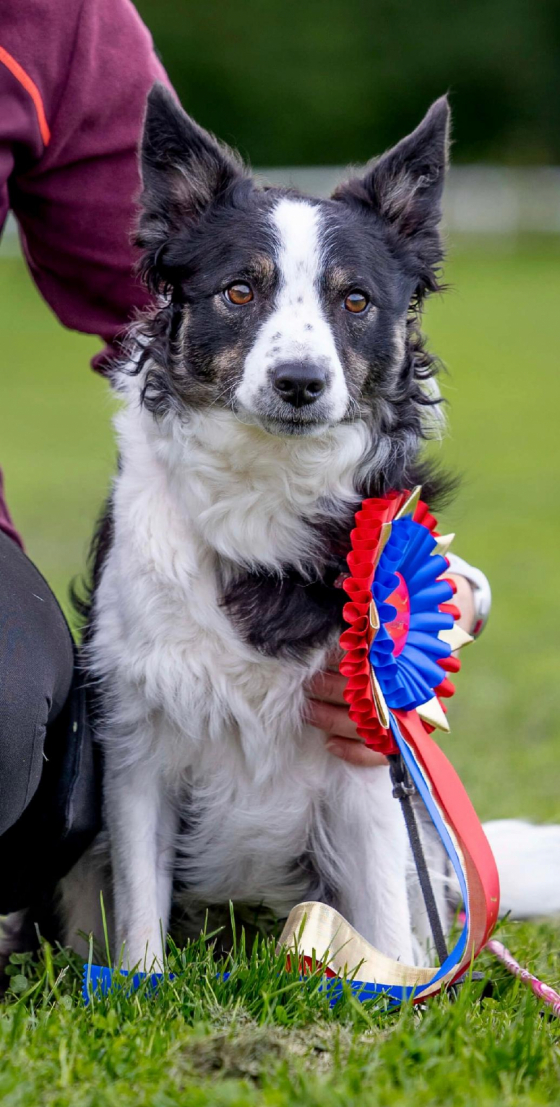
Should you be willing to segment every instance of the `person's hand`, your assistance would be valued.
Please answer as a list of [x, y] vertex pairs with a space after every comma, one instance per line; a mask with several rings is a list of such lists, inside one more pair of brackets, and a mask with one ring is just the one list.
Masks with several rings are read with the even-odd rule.
[[476, 619], [475, 603], [474, 598], [473, 589], [469, 581], [464, 577], [456, 573], [449, 572], [445, 574], [446, 579], [452, 580], [455, 584], [457, 589], [454, 597], [453, 602], [460, 612], [460, 617], [457, 621], [458, 625], [469, 633], [472, 633]]
[[[306, 721], [326, 733], [328, 750], [337, 757], [354, 765], [368, 767], [387, 764], [385, 757], [366, 747], [362, 739], [358, 736], [355, 725], [350, 718], [343, 695], [347, 681], [339, 672], [328, 671], [317, 674], [310, 683], [309, 688], [311, 697], [307, 702]], [[337, 665], [338, 655], [334, 652], [329, 659], [330, 664]]]
[[[358, 736], [355, 725], [350, 718], [343, 694], [346, 686], [346, 679], [338, 673], [339, 652], [335, 650], [329, 659], [329, 670], [316, 675], [310, 683], [309, 688], [310, 697], [307, 704], [306, 721], [324, 732], [327, 738], [326, 747], [333, 755], [355, 766], [372, 767], [387, 764], [386, 757], [366, 747], [362, 739]], [[461, 575], [448, 573], [448, 577], [454, 581], [457, 590], [453, 601], [462, 613], [457, 623], [469, 632], [473, 629], [475, 618], [474, 598], [470, 583]]]

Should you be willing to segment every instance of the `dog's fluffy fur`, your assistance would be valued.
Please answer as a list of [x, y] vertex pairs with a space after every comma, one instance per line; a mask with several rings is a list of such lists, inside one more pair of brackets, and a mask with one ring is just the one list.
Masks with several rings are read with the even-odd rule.
[[[439, 422], [433, 360], [419, 335], [419, 315], [425, 295], [437, 288], [442, 254], [438, 228], [448, 141], [448, 106], [444, 98], [434, 104], [417, 130], [324, 202], [256, 184], [239, 160], [190, 120], [162, 87], [150, 93], [142, 150], [143, 196], [138, 236], [147, 280], [159, 297], [157, 310], [134, 328], [129, 359], [115, 377], [125, 403], [117, 419], [121, 464], [99, 538], [92, 609], [86, 636], [87, 666], [95, 689], [105, 761], [105, 811], [112, 856], [116, 947], [124, 943], [129, 963], [160, 961], [173, 895], [192, 918], [204, 905], [236, 902], [265, 905], [282, 918], [301, 899], [319, 899], [334, 905], [383, 953], [413, 963], [427, 939], [425, 921], [407, 885], [407, 841], [399, 806], [392, 797], [388, 768], [356, 769], [329, 755], [323, 735], [305, 722], [305, 682], [324, 666], [340, 635], [344, 594], [334, 584], [344, 567], [353, 513], [362, 498], [423, 483], [427, 499], [438, 499], [446, 485], [420, 462], [421, 445]], [[93, 931], [104, 857], [98, 845], [65, 881], [63, 895], [70, 943], [78, 930]], [[290, 403], [277, 379], [295, 374], [315, 382], [313, 401]], [[253, 298], [243, 306], [230, 303], [226, 291], [233, 281], [249, 286]], [[367, 310], [353, 315], [344, 304], [355, 289], [366, 294]]]

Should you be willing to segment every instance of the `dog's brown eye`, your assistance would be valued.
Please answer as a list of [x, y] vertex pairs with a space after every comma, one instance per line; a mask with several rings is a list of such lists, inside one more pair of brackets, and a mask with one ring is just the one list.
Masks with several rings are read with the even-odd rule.
[[234, 282], [225, 289], [225, 297], [233, 304], [240, 306], [247, 304], [253, 300], [253, 293], [251, 287], [247, 284], [243, 282]]
[[369, 300], [367, 296], [359, 290], [355, 290], [349, 293], [344, 302], [344, 305], [347, 310], [353, 313], [361, 313], [365, 311], [369, 304]]

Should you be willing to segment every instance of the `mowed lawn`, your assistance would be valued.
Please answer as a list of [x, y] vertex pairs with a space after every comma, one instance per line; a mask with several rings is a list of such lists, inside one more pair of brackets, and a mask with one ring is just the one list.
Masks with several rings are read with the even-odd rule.
[[[541, 1018], [538, 1003], [486, 956], [480, 961], [495, 983], [494, 998], [480, 1001], [480, 985], [466, 986], [456, 1004], [444, 996], [425, 1010], [386, 1014], [347, 1001], [331, 1014], [318, 997], [278, 971], [266, 944], [249, 961], [241, 949], [234, 954], [235, 981], [228, 987], [215, 981], [216, 962], [202, 948], [189, 950], [177, 966], [181, 977], [155, 1000], [111, 999], [86, 1012], [80, 1004], [78, 966], [56, 953], [37, 964], [14, 965], [13, 992], [0, 1019], [0, 1100], [9, 1107], [40, 1103], [57, 1105], [294, 1104], [542, 1104], [558, 1101], [558, 1021]], [[450, 431], [438, 451], [447, 464], [465, 474], [461, 491], [440, 524], [457, 533], [456, 550], [486, 570], [495, 592], [492, 619], [481, 641], [464, 653], [458, 693], [451, 707], [452, 734], [441, 741], [461, 774], [482, 817], [518, 816], [560, 822], [560, 587], [558, 497], [560, 461], [560, 349], [557, 320], [560, 301], [560, 244], [543, 238], [514, 245], [490, 242], [452, 247], [447, 276], [452, 288], [430, 305], [426, 326], [432, 345], [450, 370], [442, 385], [449, 400]], [[87, 368], [98, 341], [63, 331], [39, 300], [19, 259], [0, 259], [0, 319], [3, 359], [0, 399], [0, 453], [10, 504], [29, 550], [65, 605], [69, 579], [83, 570], [88, 540], [115, 462], [109, 421], [113, 405], [105, 384]], [[558, 926], [506, 923], [503, 933], [513, 951], [558, 987], [560, 971]]]

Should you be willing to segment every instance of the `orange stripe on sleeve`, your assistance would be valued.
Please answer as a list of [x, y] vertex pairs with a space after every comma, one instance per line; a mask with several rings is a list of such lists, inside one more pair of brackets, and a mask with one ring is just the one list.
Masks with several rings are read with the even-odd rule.
[[50, 137], [50, 130], [47, 122], [41, 95], [35, 83], [18, 62], [0, 45], [0, 60], [18, 81], [27, 92], [32, 100], [35, 108], [41, 137], [45, 146], [49, 145]]

